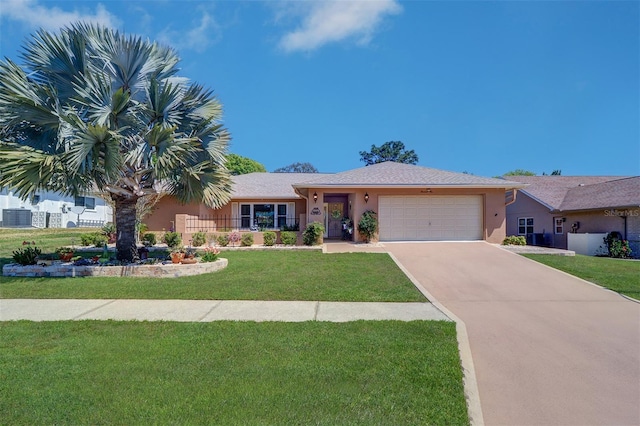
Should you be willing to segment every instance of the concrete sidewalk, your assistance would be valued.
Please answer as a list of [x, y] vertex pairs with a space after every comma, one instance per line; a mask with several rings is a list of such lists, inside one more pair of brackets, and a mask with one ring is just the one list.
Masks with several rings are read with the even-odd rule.
[[292, 322], [315, 321], [342, 322], [361, 320], [398, 320], [402, 321], [423, 320], [440, 320], [451, 321], [448, 317], [430, 303], [342, 302], [298, 301], [239, 301], [205, 300], [150, 300], [112, 299], [0, 299], [0, 321], [27, 320], [38, 321], [85, 320], [121, 320], [203, 322], [225, 320], [248, 321], [273, 321]]

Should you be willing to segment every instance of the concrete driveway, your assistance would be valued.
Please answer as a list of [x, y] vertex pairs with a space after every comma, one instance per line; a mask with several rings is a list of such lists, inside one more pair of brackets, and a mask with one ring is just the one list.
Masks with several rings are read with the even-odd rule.
[[428, 292], [466, 324], [485, 424], [490, 425], [640, 425], [640, 305], [611, 292], [484, 242], [435, 243], [385, 243], [385, 247]]

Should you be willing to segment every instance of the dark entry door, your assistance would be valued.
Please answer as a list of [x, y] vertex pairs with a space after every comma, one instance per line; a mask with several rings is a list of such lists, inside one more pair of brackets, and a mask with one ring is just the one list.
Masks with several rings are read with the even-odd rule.
[[342, 220], [344, 216], [344, 202], [332, 202], [328, 204], [328, 238], [342, 238]]

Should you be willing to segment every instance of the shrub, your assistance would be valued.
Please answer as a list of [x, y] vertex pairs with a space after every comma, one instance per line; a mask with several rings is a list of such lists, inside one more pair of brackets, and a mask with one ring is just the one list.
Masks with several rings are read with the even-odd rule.
[[229, 241], [233, 246], [241, 240], [241, 236], [240, 232], [236, 231], [232, 231], [228, 236]]
[[241, 241], [241, 245], [244, 247], [248, 247], [252, 246], [254, 242], [254, 238], [253, 234], [249, 233], [244, 233], [242, 236]]
[[503, 240], [502, 245], [517, 245], [522, 246], [526, 245], [526, 238], [523, 236], [508, 236]]
[[276, 233], [272, 231], [267, 231], [263, 233], [264, 246], [272, 246], [275, 244], [276, 240]]
[[303, 233], [303, 243], [309, 246], [319, 244], [321, 243], [321, 240], [325, 230], [323, 225], [319, 222], [310, 222]]
[[108, 241], [108, 237], [101, 232], [95, 232], [91, 233], [87, 233], [80, 236], [81, 246], [96, 246], [100, 247], [104, 245]]
[[35, 246], [29, 244], [24, 247], [12, 252], [12, 257], [14, 262], [24, 266], [29, 265], [35, 265], [37, 262], [37, 257], [41, 254], [41, 250]]
[[141, 240], [142, 240], [144, 236], [148, 231], [148, 226], [144, 223], [140, 222], [136, 222], [136, 229]]
[[102, 234], [100, 234], [96, 233], [93, 240], [93, 245], [97, 247], [102, 247], [106, 243], [109, 241], [108, 237]]
[[204, 252], [200, 258], [201, 262], [212, 262], [216, 260], [220, 252], [217, 248], [212, 247], [208, 247], [204, 249]]
[[83, 246], [88, 246], [93, 245], [94, 238], [94, 234], [81, 234], [80, 239], [80, 244]]
[[365, 242], [369, 243], [375, 235], [378, 228], [377, 216], [375, 212], [371, 210], [366, 210], [362, 215], [358, 224], [358, 231], [363, 237]]
[[198, 247], [196, 246], [201, 246], [205, 244], [206, 242], [206, 233], [201, 231], [197, 232], [192, 235], [192, 245]]
[[55, 251], [56, 254], [61, 255], [68, 254], [72, 254], [74, 253], [74, 249], [71, 247], [61, 246], [63, 247], [58, 247]]
[[107, 222], [102, 228], [102, 234], [106, 237], [105, 239], [110, 243], [114, 243], [116, 240], [116, 229], [115, 224], [111, 223], [113, 222]]
[[282, 231], [280, 236], [281, 240], [284, 245], [295, 245], [297, 241], [297, 235], [295, 232], [287, 231]]
[[228, 246], [229, 242], [229, 238], [228, 234], [220, 234], [216, 239], [218, 243], [220, 246], [224, 247]]
[[299, 225], [300, 224], [296, 223], [292, 225], [288, 225], [286, 224], [281, 227], [282, 232], [283, 231], [299, 231]]
[[155, 245], [157, 241], [156, 239], [156, 235], [153, 233], [145, 233], [142, 238], [142, 241], [145, 246], [151, 246]]
[[177, 232], [170, 231], [165, 233], [163, 239], [169, 248], [173, 249], [178, 247], [182, 245], [182, 240], [180, 236]]
[[609, 257], [616, 258], [631, 258], [632, 251], [627, 240], [621, 239], [620, 233], [616, 232], [611, 232], [606, 235], [603, 240], [607, 246]]

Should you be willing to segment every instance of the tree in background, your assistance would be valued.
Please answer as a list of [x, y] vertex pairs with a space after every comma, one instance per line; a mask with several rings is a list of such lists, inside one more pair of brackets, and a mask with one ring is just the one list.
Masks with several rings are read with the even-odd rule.
[[224, 164], [229, 135], [220, 122], [223, 107], [210, 90], [177, 75], [179, 58], [173, 49], [135, 36], [126, 36], [118, 31], [100, 26], [78, 23], [55, 32], [41, 30], [25, 45], [23, 53], [24, 69], [8, 59], [0, 62], [0, 187], [12, 188], [19, 196], [26, 198], [40, 190], [49, 190], [68, 195], [99, 192], [106, 195], [113, 204], [117, 233], [116, 247], [118, 259], [128, 261], [137, 258], [136, 235], [136, 216], [139, 198], [161, 193], [173, 195], [181, 202], [202, 202], [214, 208], [229, 202], [230, 177]]
[[[527, 170], [521, 169], [516, 169], [508, 172], [503, 175], [504, 176], [536, 176], [536, 173]], [[561, 169], [557, 169], [552, 171], [550, 175], [553, 176], [560, 176], [561, 174]], [[546, 176], [548, 175], [545, 171], [544, 173], [543, 171], [542, 176]]]
[[227, 168], [232, 175], [239, 175], [252, 173], [257, 172], [265, 172], [267, 171], [264, 165], [256, 161], [246, 157], [241, 156], [237, 154], [230, 153], [226, 157], [227, 162], [226, 163]]
[[515, 169], [504, 174], [503, 176], [536, 176], [536, 173], [522, 169]]
[[378, 147], [372, 144], [370, 152], [362, 151], [359, 152], [361, 159], [365, 164], [366, 166], [387, 161], [392, 161], [402, 163], [415, 165], [418, 161], [418, 157], [414, 150], [407, 150], [402, 142], [398, 141], [389, 141]]
[[274, 170], [274, 173], [318, 173], [318, 171], [311, 163], [305, 162], [303, 163], [297, 162]]
[[[557, 170], [553, 170], [550, 175], [553, 176], [561, 176], [561, 170], [559, 169], [555, 169]], [[544, 176], [548, 175], [544, 172], [541, 174]]]

